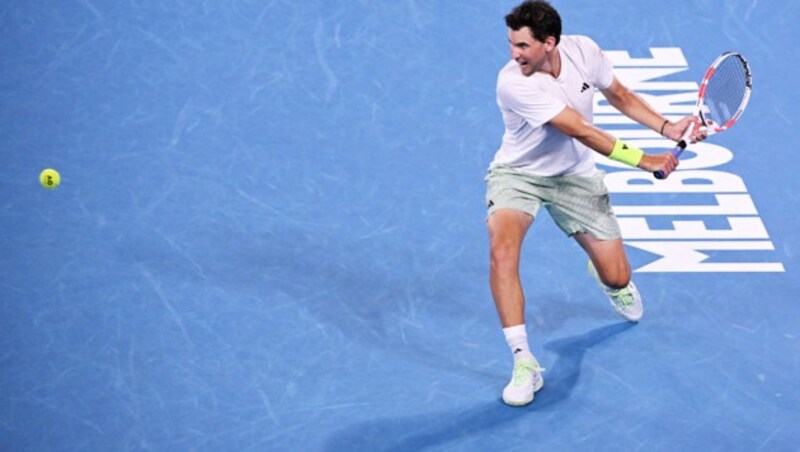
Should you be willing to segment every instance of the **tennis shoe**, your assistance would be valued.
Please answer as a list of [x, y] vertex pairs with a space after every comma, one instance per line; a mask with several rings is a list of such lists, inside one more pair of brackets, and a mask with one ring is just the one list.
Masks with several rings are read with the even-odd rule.
[[607, 295], [614, 310], [622, 317], [631, 322], [637, 322], [643, 317], [643, 304], [639, 293], [633, 281], [629, 282], [628, 286], [620, 289], [614, 289], [607, 286], [603, 283], [591, 261], [588, 262], [588, 271], [598, 283]]
[[503, 391], [503, 401], [507, 404], [513, 406], [525, 406], [533, 401], [535, 392], [540, 390], [543, 386], [543, 379], [541, 374], [544, 370], [534, 357], [519, 359], [515, 361], [513, 373], [511, 380]]

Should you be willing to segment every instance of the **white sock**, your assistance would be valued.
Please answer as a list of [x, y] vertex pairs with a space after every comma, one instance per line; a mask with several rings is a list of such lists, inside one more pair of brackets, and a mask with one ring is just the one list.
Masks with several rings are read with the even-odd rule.
[[502, 329], [507, 343], [511, 351], [515, 361], [525, 358], [531, 358], [533, 357], [528, 344], [525, 324], [522, 324]]

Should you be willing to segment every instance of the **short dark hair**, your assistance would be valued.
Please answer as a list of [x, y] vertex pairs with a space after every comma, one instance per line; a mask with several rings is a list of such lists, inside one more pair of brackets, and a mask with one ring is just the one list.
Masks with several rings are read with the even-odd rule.
[[561, 32], [562, 28], [560, 16], [554, 7], [544, 0], [526, 0], [513, 9], [505, 18], [506, 25], [511, 29], [517, 31], [526, 26], [530, 29], [534, 38], [543, 43], [548, 36], [554, 36], [557, 45], [560, 41]]

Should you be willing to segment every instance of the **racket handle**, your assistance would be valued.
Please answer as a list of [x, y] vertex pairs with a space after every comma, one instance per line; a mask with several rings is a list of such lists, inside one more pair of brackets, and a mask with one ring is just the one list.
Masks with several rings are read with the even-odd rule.
[[[686, 147], [686, 144], [683, 140], [670, 152], [678, 159]], [[667, 178], [663, 171], [659, 170], [654, 173], [655, 178], [661, 180]]]
[[[690, 136], [695, 124], [691, 123], [686, 129], [677, 146], [671, 151], [673, 155], [678, 159], [687, 146], [687, 141]], [[659, 170], [654, 173], [655, 178], [661, 180], [665, 179], [667, 177], [663, 171]]]

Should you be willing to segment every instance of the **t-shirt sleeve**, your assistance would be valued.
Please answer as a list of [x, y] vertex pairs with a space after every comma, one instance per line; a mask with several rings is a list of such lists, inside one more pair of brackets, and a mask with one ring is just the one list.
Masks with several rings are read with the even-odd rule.
[[613, 65], [612, 61], [594, 41], [588, 38], [586, 38], [590, 47], [589, 53], [590, 61], [592, 61], [594, 84], [598, 89], [607, 89], [612, 83], [614, 78]]
[[507, 108], [524, 118], [527, 123], [533, 127], [540, 127], [548, 122], [565, 108], [566, 104], [563, 101], [532, 84], [530, 86], [522, 81], [514, 81], [516, 82], [503, 84], [498, 87], [497, 94], [498, 103], [503, 107]]

